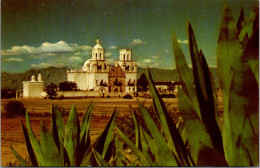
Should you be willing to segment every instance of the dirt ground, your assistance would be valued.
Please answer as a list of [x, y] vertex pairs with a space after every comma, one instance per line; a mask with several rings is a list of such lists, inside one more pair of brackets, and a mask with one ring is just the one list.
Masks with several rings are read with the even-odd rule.
[[[136, 107], [138, 106], [136, 98], [132, 99], [128, 99], [112, 98], [108, 99], [104, 98], [98, 98], [94, 99], [87, 99], [53, 100], [31, 99], [21, 99], [29, 113], [31, 126], [37, 138], [39, 138], [40, 132], [40, 123], [42, 120], [49, 129], [51, 121], [50, 113], [52, 104], [57, 105], [64, 113], [64, 115], [68, 114], [68, 113], [74, 103], [80, 118], [80, 122], [83, 114], [86, 110], [90, 102], [93, 101], [93, 110], [92, 114], [90, 135], [92, 141], [102, 132], [105, 126], [115, 107], [119, 110], [118, 116], [131, 115], [131, 112], [129, 106]], [[1, 166], [5, 166], [9, 162], [15, 162], [15, 158], [10, 149], [10, 145], [20, 154], [24, 157], [28, 155], [23, 134], [20, 122], [21, 120], [25, 125], [25, 117], [8, 118], [2, 117], [1, 120]], [[168, 99], [165, 100], [167, 108], [173, 107], [177, 108], [177, 99]], [[147, 99], [139, 98], [138, 100], [146, 105], [151, 105], [153, 100]], [[3, 105], [11, 100], [1, 100], [1, 113], [6, 113], [3, 109]], [[66, 121], [66, 116], [63, 120]]]

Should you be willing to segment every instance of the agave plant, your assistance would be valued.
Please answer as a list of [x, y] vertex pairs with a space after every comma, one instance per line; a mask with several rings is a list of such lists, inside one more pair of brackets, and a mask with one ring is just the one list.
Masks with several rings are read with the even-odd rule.
[[175, 125], [169, 116], [166, 108], [155, 87], [149, 69], [146, 74], [149, 83], [149, 87], [153, 98], [155, 113], [162, 127], [161, 131], [157, 128], [155, 123], [144, 107], [139, 102], [139, 107], [149, 131], [148, 133], [141, 127], [133, 109], [133, 118], [135, 126], [136, 143], [131, 142], [118, 128], [117, 130], [122, 139], [132, 150], [140, 162], [142, 166], [242, 166], [249, 166], [258, 165], [258, 92], [258, 49], [259, 42], [258, 37], [258, 9], [255, 9], [245, 22], [243, 18], [243, 9], [236, 25], [231, 15], [230, 10], [227, 5], [224, 8], [220, 33], [217, 56], [220, 82], [224, 100], [224, 115], [223, 128], [220, 124], [220, 119], [216, 89], [213, 78], [202, 51], [198, 49], [192, 27], [188, 22], [188, 28], [189, 46], [193, 69], [191, 73], [182, 51], [178, 43], [174, 32], [172, 37], [173, 47], [177, 69], [182, 86], [179, 89], [179, 108], [184, 121], [184, 125], [178, 123]]
[[66, 126], [64, 123], [60, 112], [56, 106], [52, 108], [52, 117], [51, 128], [50, 133], [41, 121], [41, 126], [40, 141], [37, 140], [32, 130], [29, 120], [29, 116], [26, 111], [26, 123], [27, 129], [21, 121], [21, 125], [23, 130], [31, 165], [27, 162], [11, 147], [12, 152], [15, 155], [21, 166], [90, 166], [88, 165], [96, 166], [100, 165], [100, 159], [99, 159], [102, 155], [103, 160], [108, 160], [115, 155], [111, 155], [112, 148], [109, 148], [113, 142], [112, 138], [112, 134], [115, 121], [117, 113], [116, 108], [114, 111], [109, 121], [101, 135], [96, 139], [94, 143], [90, 144], [90, 138], [89, 134], [92, 105], [91, 102], [83, 117], [80, 124], [79, 121], [75, 106], [73, 105], [67, 120]]
[[218, 43], [217, 60], [221, 87], [223, 98], [223, 126], [221, 131], [219, 122], [218, 105], [213, 78], [210, 72], [205, 58], [201, 50], [199, 52], [191, 25], [188, 22], [189, 46], [193, 69], [193, 76], [190, 72], [186, 61], [174, 34], [173, 35], [173, 46], [178, 73], [183, 86], [179, 91], [179, 108], [185, 121], [185, 130], [187, 134], [192, 157], [197, 165], [206, 166], [219, 164], [223, 166], [227, 164], [231, 166], [254, 166], [258, 165], [258, 95], [258, 76], [259, 72], [258, 67], [259, 43], [258, 34], [259, 30], [258, 23], [258, 9], [255, 9], [245, 22], [242, 9], [238, 22], [236, 23], [227, 4], [225, 4]]

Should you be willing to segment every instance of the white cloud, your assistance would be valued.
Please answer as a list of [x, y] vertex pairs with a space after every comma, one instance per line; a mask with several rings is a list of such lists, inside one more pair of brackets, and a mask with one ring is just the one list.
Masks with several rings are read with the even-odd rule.
[[75, 50], [90, 50], [93, 48], [91, 46], [85, 45], [80, 46], [77, 44], [75, 44], [71, 43], [70, 46], [71, 47]]
[[114, 49], [118, 49], [118, 46], [111, 46], [108, 48], [113, 50]]
[[35, 64], [31, 64], [31, 67], [36, 68], [46, 68], [52, 66], [52, 64], [48, 63], [41, 63], [37, 65]]
[[70, 52], [74, 49], [72, 47], [67, 44], [67, 43], [63, 41], [60, 41], [56, 43], [51, 43], [47, 42], [43, 43], [42, 44], [37, 50], [39, 51], [37, 52], [46, 52], [50, 53], [55, 52]]
[[152, 56], [153, 59], [159, 59], [161, 57], [159, 56]]
[[12, 58], [8, 58], [3, 61], [7, 62], [23, 62], [24, 60], [20, 58], [16, 58], [10, 57]]
[[180, 39], [176, 40], [179, 42], [177, 43], [184, 44], [188, 44], [188, 40], [178, 40]]
[[148, 42], [143, 41], [140, 39], [134, 39], [130, 44], [130, 46], [138, 45], [142, 44], [146, 44]]
[[44, 55], [47, 56], [54, 56], [53, 52], [54, 53], [72, 52], [81, 51], [88, 51], [92, 49], [92, 47], [87, 45], [84, 45], [80, 46], [76, 44], [69, 44], [64, 41], [60, 41], [56, 43], [54, 43], [46, 42], [42, 43], [40, 47], [35, 47], [26, 45], [20, 46], [13, 46], [11, 49], [1, 50], [1, 55], [4, 56], [16, 55], [27, 54], [37, 54], [46, 53], [50, 53], [50, 55]]
[[164, 50], [164, 52], [168, 54], [169, 52], [169, 50]]
[[143, 62], [148, 63], [152, 63], [152, 60], [150, 59], [144, 59]]
[[52, 67], [52, 66], [55, 67], [64, 67], [65, 65], [66, 64], [58, 63], [47, 63], [43, 62], [39, 64], [31, 64], [31, 67], [39, 69], [43, 68]]
[[106, 53], [105, 54], [106, 57], [111, 57], [113, 54], [110, 52]]

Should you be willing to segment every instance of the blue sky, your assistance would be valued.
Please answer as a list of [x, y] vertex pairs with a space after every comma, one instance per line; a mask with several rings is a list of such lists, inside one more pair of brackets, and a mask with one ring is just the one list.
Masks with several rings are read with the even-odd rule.
[[105, 49], [106, 57], [113, 65], [113, 61], [118, 59], [119, 48], [128, 48], [132, 49], [133, 59], [138, 62], [138, 66], [147, 66], [168, 69], [173, 69], [175, 65], [173, 55], [171, 40], [171, 35], [174, 30], [186, 57], [189, 63], [190, 63], [187, 41], [187, 22], [190, 21], [194, 31], [199, 46], [203, 51], [210, 66], [216, 66], [216, 51], [223, 5], [227, 1], [232, 11], [234, 17], [237, 21], [242, 6], [244, 8], [246, 17], [258, 4], [257, 0], [61, 0], [41, 0], [37, 1], [29, 0], [6, 0], [1, 2], [1, 70], [9, 72], [22, 72], [31, 69], [43, 68], [51, 66], [74, 68], [81, 68], [85, 60], [90, 58], [91, 47], [93, 47], [97, 38], [101, 40], [101, 44]]

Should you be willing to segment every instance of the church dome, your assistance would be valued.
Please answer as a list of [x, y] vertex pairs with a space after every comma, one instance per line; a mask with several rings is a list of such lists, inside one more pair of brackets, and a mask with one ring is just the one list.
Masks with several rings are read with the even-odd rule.
[[86, 60], [83, 65], [83, 67], [87, 67], [85, 66], [90, 65], [90, 60]]
[[96, 41], [96, 45], [92, 48], [95, 49], [103, 49], [103, 48], [100, 44], [100, 40], [98, 38]]

